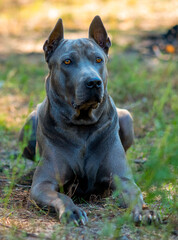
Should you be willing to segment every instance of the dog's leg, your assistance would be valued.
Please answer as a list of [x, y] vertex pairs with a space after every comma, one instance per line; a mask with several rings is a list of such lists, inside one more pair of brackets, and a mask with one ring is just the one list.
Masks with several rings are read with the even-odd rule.
[[119, 182], [114, 180], [114, 178], [111, 184], [111, 189], [115, 190], [119, 190], [121, 196], [123, 201], [121, 201], [125, 204], [123, 205], [129, 207], [132, 211], [133, 217], [136, 224], [140, 223], [142, 219], [148, 223], [159, 221], [159, 219], [156, 213], [145, 208], [145, 205], [141, 191], [134, 181], [130, 168], [128, 164], [125, 156], [125, 152], [121, 143], [121, 142], [117, 135], [116, 138], [115, 144], [112, 145], [112, 149], [110, 149], [111, 153], [110, 157], [105, 165], [105, 168], [110, 175], [114, 177], [118, 177]]
[[119, 131], [120, 138], [125, 151], [127, 151], [129, 147], [133, 144], [134, 140], [133, 120], [131, 115], [128, 110], [122, 109], [117, 108], [117, 112], [119, 119], [120, 130]]
[[87, 223], [88, 219], [86, 213], [81, 209], [74, 204], [71, 198], [64, 194], [57, 192], [57, 184], [52, 181], [43, 181], [43, 182], [32, 185], [31, 194], [31, 198], [37, 202], [41, 203], [41, 204], [54, 207], [56, 211], [59, 215], [59, 220], [64, 223], [74, 222], [75, 225], [84, 225]]
[[33, 111], [29, 116], [26, 122], [20, 132], [19, 137], [19, 142], [23, 143], [22, 144], [23, 151], [23, 155], [24, 157], [29, 159], [34, 160], [35, 155], [36, 143], [36, 138], [37, 120], [37, 111]]

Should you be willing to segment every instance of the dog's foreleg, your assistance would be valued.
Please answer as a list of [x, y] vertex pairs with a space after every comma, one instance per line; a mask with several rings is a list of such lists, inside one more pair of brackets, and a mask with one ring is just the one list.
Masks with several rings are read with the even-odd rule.
[[56, 185], [47, 181], [39, 183], [35, 184], [37, 185], [32, 185], [31, 194], [31, 198], [37, 202], [42, 204], [45, 205], [54, 207], [56, 211], [59, 215], [59, 220], [66, 223], [73, 222], [77, 225], [85, 225], [88, 221], [86, 213], [81, 209], [74, 204], [71, 198], [64, 194], [60, 193], [56, 191]]
[[[153, 221], [157, 218], [157, 216], [154, 211], [151, 211], [147, 209], [146, 212], [144, 207], [145, 205], [141, 191], [134, 181], [131, 171], [126, 159], [124, 150], [121, 144], [120, 139], [117, 140], [113, 146], [111, 158], [110, 157], [108, 166], [106, 163], [107, 172], [109, 170], [110, 173], [113, 178], [112, 184], [111, 188], [114, 190], [119, 190], [119, 193], [122, 198], [124, 205], [130, 208], [132, 212], [133, 218], [135, 223], [138, 224], [140, 223], [142, 219], [147, 219], [145, 220], [149, 223]], [[118, 181], [115, 181], [115, 178], [118, 178]]]

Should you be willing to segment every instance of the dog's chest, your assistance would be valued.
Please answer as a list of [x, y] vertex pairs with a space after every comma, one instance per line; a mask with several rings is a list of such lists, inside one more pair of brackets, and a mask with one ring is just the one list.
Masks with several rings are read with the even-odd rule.
[[88, 197], [92, 194], [95, 193], [97, 188], [102, 185], [101, 170], [102, 169], [104, 169], [104, 163], [106, 159], [107, 157], [108, 159], [108, 143], [107, 146], [101, 146], [105, 143], [103, 142], [99, 142], [91, 145], [87, 145], [87, 143], [83, 145], [75, 156], [73, 160], [73, 164], [72, 169], [73, 173], [70, 177], [68, 183], [70, 191], [67, 190], [67, 192], [71, 192], [73, 197], [73, 194], [77, 196]]
[[93, 154], [95, 154], [96, 150], [99, 146], [99, 143], [97, 147], [96, 148], [95, 140], [98, 140], [95, 138], [90, 137], [89, 133], [81, 134], [80, 132], [80, 135], [73, 132], [72, 136], [65, 143], [60, 145], [60, 155], [65, 154], [63, 162], [67, 162], [68, 167], [71, 169], [76, 178], [80, 179], [84, 179], [85, 177], [85, 181], [89, 178], [95, 178], [96, 173], [99, 165], [99, 157], [98, 157], [96, 162], [94, 163], [95, 158]]
[[70, 135], [68, 129], [64, 132], [66, 137], [60, 138], [60, 141], [58, 141], [57, 145], [59, 149], [59, 155], [64, 157], [62, 162], [66, 163], [67, 167], [66, 172], [65, 183], [74, 182], [76, 179], [78, 186], [82, 189], [83, 193], [91, 192], [94, 188], [96, 182], [101, 181], [97, 178], [99, 177], [101, 167], [103, 169], [106, 161], [111, 153], [111, 148], [113, 140], [113, 136], [117, 129], [112, 121], [106, 121], [103, 125], [103, 122], [99, 127], [98, 125], [85, 127], [78, 127], [78, 129], [74, 128], [70, 129]]
[[86, 142], [84, 142], [80, 147], [77, 152], [77, 153], [74, 158], [75, 160], [75, 165], [73, 169], [74, 172], [79, 178], [83, 178], [87, 177], [88, 178], [95, 174], [99, 166], [100, 161], [99, 156], [97, 156], [95, 155], [97, 147], [94, 149], [92, 149], [92, 147], [90, 143]]

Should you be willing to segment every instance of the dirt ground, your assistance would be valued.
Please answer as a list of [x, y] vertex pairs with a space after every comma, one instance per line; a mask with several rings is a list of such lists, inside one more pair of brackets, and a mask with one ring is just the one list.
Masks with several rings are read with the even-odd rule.
[[[109, 211], [108, 204], [114, 205], [114, 199], [111, 197], [107, 199], [98, 200], [98, 199], [82, 204], [78, 204], [78, 206], [83, 208], [87, 214], [89, 219], [87, 226], [78, 227], [72, 226], [65, 226], [59, 223], [56, 214], [46, 210], [44, 211], [34, 204], [29, 198], [29, 186], [21, 186], [19, 185], [14, 188], [7, 206], [0, 204], [0, 239], [29, 239], [27, 240], [36, 239], [87, 239], [118, 239], [113, 237], [107, 237], [107, 230], [103, 231], [103, 227], [107, 222], [112, 221], [112, 219], [123, 215], [126, 210], [118, 207], [112, 208]], [[143, 226], [130, 228], [126, 222], [120, 230], [120, 239], [127, 240], [138, 239], [142, 240], [151, 239], [163, 239], [164, 231], [164, 224], [156, 228], [150, 228]], [[175, 233], [168, 237], [171, 240], [177, 239]], [[1, 181], [1, 188], [0, 193], [2, 197], [2, 185], [7, 185]], [[164, 223], [166, 223], [165, 219]], [[101, 232], [103, 232], [102, 236]]]

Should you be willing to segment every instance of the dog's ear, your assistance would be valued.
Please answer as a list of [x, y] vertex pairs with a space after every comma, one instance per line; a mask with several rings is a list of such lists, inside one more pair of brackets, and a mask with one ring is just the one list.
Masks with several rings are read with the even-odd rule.
[[54, 28], [50, 34], [48, 38], [45, 42], [43, 46], [43, 49], [45, 53], [45, 58], [48, 63], [49, 59], [55, 50], [58, 46], [60, 41], [64, 38], [64, 34], [63, 27], [62, 19], [59, 19], [56, 24]]
[[89, 38], [90, 38], [94, 39], [97, 44], [104, 50], [107, 55], [108, 53], [109, 47], [111, 46], [111, 42], [107, 34], [106, 30], [100, 17], [99, 16], [95, 16], [95, 17], [91, 23], [89, 29]]

